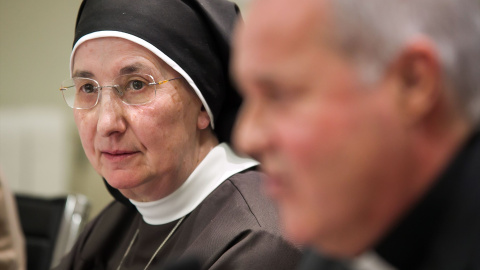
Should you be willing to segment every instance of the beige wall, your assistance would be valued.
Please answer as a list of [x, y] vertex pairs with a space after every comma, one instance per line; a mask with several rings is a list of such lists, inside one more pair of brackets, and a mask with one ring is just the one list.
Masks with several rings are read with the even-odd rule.
[[[68, 183], [66, 192], [79, 192], [87, 195], [92, 203], [92, 215], [96, 214], [112, 198], [105, 189], [100, 177], [93, 170], [84, 155], [74, 125], [72, 117], [72, 110], [65, 105], [58, 89], [62, 80], [68, 77], [69, 73], [68, 66], [73, 37], [75, 19], [81, 0], [0, 0], [0, 109], [5, 115], [5, 111], [25, 111], [34, 109], [40, 115], [49, 115], [41, 110], [63, 114], [66, 120], [64, 134], [71, 138], [65, 139], [72, 147], [64, 149], [72, 156], [67, 158], [62, 162], [51, 166], [67, 166], [70, 170], [65, 175], [65, 179]], [[20, 180], [9, 172], [10, 166], [0, 165], [6, 176], [11, 175], [7, 181], [12, 182]], [[45, 185], [52, 185], [51, 174], [43, 175]], [[6, 147], [1, 147], [0, 152], [3, 156], [12, 156], [12, 153], [8, 153]], [[50, 151], [45, 151], [44, 159], [52, 159]], [[30, 187], [19, 187], [16, 191], [24, 192]], [[0, 128], [6, 129], [7, 123], [0, 123]], [[10, 139], [3, 135], [0, 140], [6, 141]], [[51, 142], [49, 147], [56, 148], [55, 142]], [[11, 187], [17, 187], [16, 183], [11, 183]], [[38, 195], [49, 195], [43, 193]], [[53, 167], [49, 171], [54, 171]]]
[[0, 90], [0, 106], [17, 106], [43, 104], [54, 106], [62, 106], [61, 97], [56, 90], [63, 77], [68, 76], [68, 61], [73, 35], [73, 30], [76, 11], [79, 5], [80, 0], [48, 0], [44, 1], [28, 0], [0, 0]]
[[[62, 181], [67, 181], [66, 192], [77, 192], [87, 195], [92, 203], [92, 216], [97, 214], [99, 210], [105, 206], [111, 198], [104, 187], [100, 177], [95, 173], [86, 159], [80, 144], [72, 118], [72, 111], [64, 104], [58, 88], [62, 80], [69, 76], [68, 65], [72, 43], [75, 19], [81, 0], [0, 0], [0, 112], [9, 111], [34, 111], [34, 114], [42, 115], [42, 110], [59, 113], [66, 119], [63, 123], [65, 130], [66, 141], [71, 146], [64, 148], [69, 157], [47, 169], [54, 171], [55, 166], [65, 166], [69, 169]], [[0, 163], [0, 168], [6, 173], [9, 182], [20, 181], [8, 171], [12, 168]], [[12, 155], [3, 147], [0, 152], [6, 161]], [[51, 159], [49, 151], [45, 151], [41, 158], [46, 160]], [[49, 182], [49, 175], [42, 176], [45, 180], [44, 185], [56, 185]], [[240, 7], [244, 9], [248, 0], [239, 0]], [[8, 125], [0, 122], [0, 129], [6, 129]], [[6, 135], [2, 135], [0, 139], [8, 144]], [[48, 147], [58, 146], [54, 141]], [[17, 191], [21, 191], [29, 187], [20, 187]], [[13, 187], [18, 186], [13, 183]]]

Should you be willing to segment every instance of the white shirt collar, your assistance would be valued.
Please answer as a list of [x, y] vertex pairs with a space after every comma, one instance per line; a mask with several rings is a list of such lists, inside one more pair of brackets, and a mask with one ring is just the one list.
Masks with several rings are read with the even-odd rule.
[[134, 204], [146, 223], [153, 225], [159, 225], [169, 223], [178, 219], [190, 213], [212, 192], [222, 183], [231, 176], [246, 169], [253, 167], [260, 163], [250, 158], [246, 158], [236, 155], [226, 143], [221, 143], [212, 149], [196, 168], [183, 184], [175, 191], [166, 197], [156, 201], [148, 202], [141, 202], [129, 200]]
[[395, 268], [387, 262], [375, 252], [374, 251], [370, 251], [362, 254], [353, 260], [350, 266], [352, 270], [396, 270], [396, 268]]

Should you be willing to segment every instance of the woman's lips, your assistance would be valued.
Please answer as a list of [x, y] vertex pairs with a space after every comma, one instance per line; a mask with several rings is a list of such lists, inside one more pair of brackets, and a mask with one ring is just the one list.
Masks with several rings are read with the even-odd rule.
[[110, 161], [115, 162], [123, 161], [134, 156], [140, 152], [132, 151], [103, 151], [101, 152], [103, 157]]

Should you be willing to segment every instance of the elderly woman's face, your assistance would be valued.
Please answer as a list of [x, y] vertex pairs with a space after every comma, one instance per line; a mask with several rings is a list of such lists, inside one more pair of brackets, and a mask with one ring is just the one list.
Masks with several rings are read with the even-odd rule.
[[[198, 164], [200, 160], [199, 153], [200, 130], [208, 127], [208, 117], [196, 95], [178, 79], [158, 86], [156, 97], [149, 103], [142, 105], [126, 105], [112, 88], [103, 88], [98, 104], [90, 109], [76, 109], [74, 114], [83, 147], [89, 160], [99, 174], [105, 178], [110, 185], [118, 189], [126, 196], [134, 200], [147, 201], [161, 198], [172, 192], [182, 184]], [[152, 75], [156, 82], [180, 76], [152, 53], [141, 46], [121, 38], [101, 38], [88, 41], [79, 46], [74, 56], [73, 75], [87, 76], [98, 81], [100, 85], [113, 85], [115, 77], [127, 73], [139, 73]]]

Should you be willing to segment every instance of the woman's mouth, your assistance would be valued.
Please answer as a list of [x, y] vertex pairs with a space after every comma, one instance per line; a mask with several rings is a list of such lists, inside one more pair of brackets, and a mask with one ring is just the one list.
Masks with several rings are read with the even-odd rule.
[[115, 162], [123, 161], [134, 156], [140, 152], [136, 151], [128, 151], [116, 150], [114, 151], [103, 151], [101, 152], [103, 157], [110, 161]]

